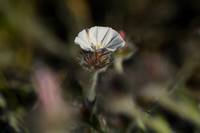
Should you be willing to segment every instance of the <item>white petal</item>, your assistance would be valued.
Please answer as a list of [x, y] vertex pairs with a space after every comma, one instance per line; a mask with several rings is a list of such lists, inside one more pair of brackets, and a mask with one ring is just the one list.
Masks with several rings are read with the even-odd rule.
[[119, 33], [112, 29], [113, 28], [108, 28], [108, 30], [107, 30], [105, 35], [103, 39], [101, 40], [103, 45], [103, 47], [107, 47], [107, 46], [112, 40], [112, 39], [116, 37]]
[[106, 50], [114, 52], [116, 49], [110, 48], [106, 48]]
[[92, 46], [88, 45], [88, 43], [87, 43], [79, 37], [76, 37], [74, 41], [76, 45], [77, 44], [80, 45], [81, 48], [88, 51], [93, 49], [90, 47]]
[[125, 42], [121, 42], [119, 43], [118, 43], [114, 45], [108, 46], [106, 49], [109, 51], [114, 51], [119, 48], [123, 47], [125, 44]]
[[100, 41], [102, 41], [106, 34], [109, 29], [109, 27], [104, 27], [98, 26], [97, 29], [97, 44], [103, 43]]
[[[105, 48], [110, 51], [114, 51], [118, 48], [123, 47], [125, 44], [124, 40], [122, 38], [118, 32], [109, 27], [106, 27], [96, 26], [89, 29], [85, 29], [81, 31], [78, 35], [78, 37], [76, 37], [74, 42], [79, 45], [80, 45], [81, 48], [88, 51], [93, 51], [97, 50], [97, 51], [101, 49]], [[95, 50], [95, 46], [98, 46], [96, 47], [96, 48], [99, 48]], [[100, 45], [101, 46], [99, 46], [96, 45]]]
[[110, 47], [115, 48], [117, 48], [115, 49], [123, 47], [125, 44], [125, 43], [121, 36], [120, 35], [119, 33], [117, 36], [113, 37], [111, 41], [108, 43], [106, 47], [112, 48]]
[[98, 27], [96, 26], [91, 28], [90, 28], [88, 32], [89, 32], [89, 35], [93, 45], [97, 46], [99, 44], [97, 40], [98, 36], [97, 38]]
[[85, 29], [83, 30], [80, 32], [79, 31], [78, 37], [83, 40], [86, 44], [90, 46], [91, 45], [87, 37], [87, 34]]

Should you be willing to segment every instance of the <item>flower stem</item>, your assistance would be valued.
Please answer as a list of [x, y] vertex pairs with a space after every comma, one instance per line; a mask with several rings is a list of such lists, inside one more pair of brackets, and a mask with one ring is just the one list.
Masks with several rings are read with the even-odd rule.
[[90, 83], [87, 94], [86, 95], [89, 102], [93, 102], [96, 96], [96, 94], [95, 90], [97, 82], [98, 76], [98, 72], [96, 71], [95, 70], [92, 74], [91, 80]]
[[123, 59], [119, 57], [115, 59], [115, 61], [114, 66], [118, 73], [122, 74], [123, 72], [123, 67], [122, 62], [123, 64]]

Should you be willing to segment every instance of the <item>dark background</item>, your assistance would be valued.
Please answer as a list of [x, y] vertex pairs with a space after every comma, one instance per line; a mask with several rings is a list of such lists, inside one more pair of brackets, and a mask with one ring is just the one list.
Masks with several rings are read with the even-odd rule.
[[[181, 110], [182, 104], [186, 109], [186, 114], [193, 114], [192, 109], [199, 113], [200, 86], [200, 2], [196, 0], [41, 0], [1, 0], [0, 3], [0, 132], [26, 132], [34, 130], [31, 123], [33, 121], [32, 114], [37, 116], [39, 108], [37, 103], [40, 92], [38, 92], [32, 80], [36, 72], [42, 68], [50, 70], [59, 77], [63, 100], [74, 110], [76, 118], [70, 118], [75, 120], [75, 128], [70, 132], [91, 132], [90, 128], [79, 123], [88, 123], [81, 119], [78, 105], [83, 103], [84, 92], [89, 84], [90, 73], [82, 69], [77, 59], [80, 50], [79, 46], [74, 44], [74, 39], [82, 29], [89, 28], [93, 26], [108, 26], [118, 31], [123, 30], [126, 35], [126, 43], [132, 46], [137, 50], [134, 55], [123, 61], [124, 74], [119, 74], [112, 64], [107, 71], [100, 74], [97, 85], [97, 94], [98, 108], [97, 112], [104, 115], [106, 120], [110, 123], [112, 132], [143, 132], [140, 126], [136, 125], [136, 120], [131, 118], [125, 113], [116, 113], [115, 110], [106, 110], [104, 102], [113, 101], [129, 94], [133, 97], [133, 101], [143, 112], [147, 112], [152, 116], [160, 116], [169, 125], [170, 129], [178, 133], [199, 133], [199, 123], [194, 120], [192, 115], [187, 116], [165, 103], [157, 101], [153, 98], [147, 96], [162, 89], [167, 90], [177, 106]], [[152, 127], [148, 126], [146, 132], [153, 132]], [[98, 131], [94, 124], [92, 127]], [[35, 121], [40, 122], [37, 118]]]

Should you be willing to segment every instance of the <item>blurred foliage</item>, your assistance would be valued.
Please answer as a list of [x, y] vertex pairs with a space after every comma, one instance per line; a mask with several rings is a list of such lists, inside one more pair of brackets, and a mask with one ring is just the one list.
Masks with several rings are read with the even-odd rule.
[[[0, 0], [0, 132], [5, 133], [14, 133], [49, 132], [60, 133], [64, 132], [75, 133], [157, 133], [200, 133], [200, 1], [192, 0], [120, 0], [33, 0]], [[118, 31], [123, 30], [126, 36], [127, 47], [116, 52], [116, 61], [121, 61], [115, 67], [110, 66], [106, 72], [100, 74], [97, 84], [97, 98], [93, 108], [89, 108], [84, 101], [85, 90], [88, 86], [90, 74], [85, 71], [80, 67], [77, 59], [80, 49], [73, 41], [80, 30], [96, 25], [109, 26]], [[35, 77], [35, 73], [42, 73], [37, 78]]]

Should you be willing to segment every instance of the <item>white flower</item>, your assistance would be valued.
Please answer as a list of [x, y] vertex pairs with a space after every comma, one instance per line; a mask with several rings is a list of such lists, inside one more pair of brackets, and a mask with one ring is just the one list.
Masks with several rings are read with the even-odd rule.
[[95, 52], [96, 50], [97, 52], [103, 50], [101, 49], [105, 49], [109, 51], [114, 51], [118, 48], [124, 47], [125, 43], [124, 41], [118, 32], [109, 27], [104, 27], [96, 26], [89, 29], [85, 29], [81, 31], [78, 35], [78, 37], [76, 37], [74, 42], [79, 45], [83, 50]]

